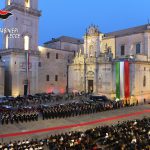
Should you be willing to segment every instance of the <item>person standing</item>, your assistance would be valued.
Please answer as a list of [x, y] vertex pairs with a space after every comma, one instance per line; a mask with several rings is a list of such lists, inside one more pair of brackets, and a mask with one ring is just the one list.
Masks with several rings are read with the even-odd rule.
[[144, 104], [146, 104], [146, 99], [144, 97]]

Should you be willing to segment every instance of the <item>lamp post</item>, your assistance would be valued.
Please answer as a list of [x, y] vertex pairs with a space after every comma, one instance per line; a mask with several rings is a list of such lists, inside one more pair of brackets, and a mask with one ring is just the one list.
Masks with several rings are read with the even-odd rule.
[[68, 57], [67, 68], [67, 79], [66, 92], [68, 95], [68, 91], [69, 79], [69, 59]]
[[86, 70], [87, 72], [86, 67], [86, 62], [87, 48], [87, 29], [86, 32], [86, 44], [85, 42], [86, 46], [86, 48], [85, 46], [86, 50], [84, 54], [84, 88], [85, 94], [87, 92], [86, 87], [86, 83], [87, 85], [86, 80], [87, 80], [86, 75]]
[[[29, 93], [30, 95], [29, 81], [29, 45], [25, 45], [28, 44], [29, 44], [29, 38], [25, 36], [24, 37], [24, 45], [25, 55], [25, 59], [26, 73], [26, 77], [24, 85], [24, 94], [26, 97]], [[25, 4], [25, 18], [27, 17], [27, 13], [26, 10], [27, 12], [28, 6], [27, 8]], [[26, 30], [26, 25], [25, 27], [25, 32]], [[27, 44], [26, 41], [26, 40], [28, 40]]]
[[84, 90], [86, 94], [86, 56], [84, 56]]

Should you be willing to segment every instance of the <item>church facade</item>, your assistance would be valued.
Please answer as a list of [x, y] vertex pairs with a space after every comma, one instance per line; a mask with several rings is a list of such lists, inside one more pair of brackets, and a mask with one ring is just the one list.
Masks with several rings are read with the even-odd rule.
[[30, 0], [24, 0], [20, 1], [16, 0], [6, 0], [6, 6], [5, 10], [11, 11], [13, 15], [4, 21], [4, 28], [15, 28], [18, 32], [20, 38], [10, 38], [10, 32], [3, 34], [3, 48], [0, 52], [4, 65], [5, 71], [4, 80], [4, 84], [1, 84], [1, 91], [4, 91], [4, 95], [10, 95], [15, 96], [27, 94], [32, 94], [46, 92], [54, 92], [58, 93], [73, 92], [79, 92], [83, 91], [87, 92], [91, 92], [97, 95], [106, 95], [111, 98], [128, 99], [135, 97], [141, 100], [150, 98], [150, 25], [148, 24], [119, 31], [108, 33], [104, 33], [100, 32], [98, 26], [92, 25], [87, 29], [83, 39], [80, 39], [71, 37], [63, 36], [56, 38], [44, 43], [43, 46], [38, 46], [38, 28], [39, 18], [42, 12], [38, 10], [38, 1]]
[[69, 82], [69, 87], [70, 91], [81, 91], [92, 92], [99, 95], [106, 95], [111, 98], [131, 99], [131, 98], [135, 97], [140, 100], [145, 99], [143, 98], [149, 99], [150, 97], [150, 47], [150, 40], [149, 42], [150, 36], [150, 25], [145, 25], [105, 34], [101, 33], [97, 26], [91, 25], [88, 29], [84, 37], [84, 52], [82, 53], [81, 51], [77, 53], [72, 64], [70, 65], [69, 72], [69, 77], [72, 82]]

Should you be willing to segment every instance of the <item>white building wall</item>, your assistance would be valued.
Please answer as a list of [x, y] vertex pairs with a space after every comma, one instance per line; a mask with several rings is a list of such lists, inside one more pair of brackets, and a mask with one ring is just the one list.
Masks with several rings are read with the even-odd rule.
[[[145, 62], [146, 63], [142, 62], [144, 63], [136, 62], [138, 63], [134, 64], [135, 70], [134, 75], [135, 75], [135, 79], [134, 78], [132, 79], [130, 80], [133, 80], [134, 79], [133, 84], [134, 84], [133, 87], [134, 87], [133, 90], [132, 95], [136, 96], [137, 97], [139, 101], [143, 102], [144, 98], [149, 99], [150, 99], [150, 66], [149, 64]], [[144, 79], [144, 75], [146, 78], [146, 84], [145, 87], [143, 81]]]
[[[5, 86], [6, 86], [5, 91], [5, 95], [11, 95], [13, 96], [24, 95], [24, 82], [26, 79], [26, 67], [25, 54], [23, 53], [24, 54], [11, 53], [11, 54], [3, 56], [3, 60], [5, 60], [6, 75]], [[30, 62], [29, 66], [30, 66], [29, 72], [30, 90], [30, 94], [34, 94], [38, 92], [38, 84], [39, 80], [38, 75], [38, 68], [39, 56], [31, 55], [28, 57], [30, 58]]]
[[[24, 35], [28, 34], [30, 38], [30, 42], [29, 49], [32, 50], [37, 50], [38, 44], [38, 17], [34, 16], [30, 14], [26, 13], [16, 10], [12, 10], [13, 16], [8, 18], [8, 19], [4, 21], [4, 27], [9, 29], [16, 28], [18, 31], [17, 35], [18, 34], [20, 34], [20, 38], [9, 38], [9, 48], [25, 49], [24, 48]], [[5, 49], [5, 45], [6, 39], [4, 38], [3, 44], [3, 48]], [[5, 35], [6, 37], [6, 34]]]
[[[73, 52], [66, 51], [54, 49], [47, 48], [41, 47], [39, 47], [39, 49], [41, 53], [40, 57], [41, 67], [39, 67], [39, 92], [58, 92], [63, 93], [66, 91], [67, 81], [67, 71], [68, 57], [70, 60], [71, 61], [74, 54]], [[55, 81], [55, 75], [58, 75], [58, 81]], [[46, 76], [49, 75], [49, 81], [46, 81]], [[47, 53], [49, 53], [50, 57], [48, 59], [47, 57]], [[58, 59], [56, 59], [56, 52], [58, 55]]]
[[144, 35], [144, 39], [145, 47], [145, 52], [147, 55], [148, 61], [150, 61], [150, 33], [148, 32], [147, 31]]
[[4, 96], [4, 76], [5, 72], [3, 63], [1, 61], [0, 64], [0, 96]]
[[138, 34], [134, 34], [126, 36], [118, 37], [116, 39], [116, 56], [118, 57], [122, 57], [121, 54], [121, 45], [125, 45], [125, 55], [123, 57], [127, 55], [135, 55], [136, 53], [136, 43], [141, 43], [141, 54], [146, 55], [147, 55], [146, 51], [145, 38], [144, 33], [140, 33]]

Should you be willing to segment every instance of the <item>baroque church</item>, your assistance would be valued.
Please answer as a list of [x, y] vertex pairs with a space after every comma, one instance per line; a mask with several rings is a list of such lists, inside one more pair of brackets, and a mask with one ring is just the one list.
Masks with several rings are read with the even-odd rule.
[[83, 39], [81, 39], [65, 36], [61, 36], [57, 38], [53, 38], [45, 43], [41, 46], [38, 46], [38, 30], [39, 18], [42, 12], [38, 10], [38, 0], [6, 0], [6, 5], [5, 10], [11, 11], [13, 15], [4, 21], [4, 28], [10, 29], [11, 28], [16, 28], [21, 37], [17, 38], [9, 38], [10, 32], [3, 34], [3, 49], [0, 50], [1, 59], [0, 60], [0, 95], [14, 96], [47, 92], [48, 93], [52, 92], [56, 93], [75, 92], [90, 92], [96, 95], [105, 95], [112, 99], [114, 98], [123, 99], [136, 99], [141, 100], [150, 98], [150, 25], [148, 24], [109, 33], [102, 33], [97, 26], [93, 25], [89, 26], [86, 31]]

